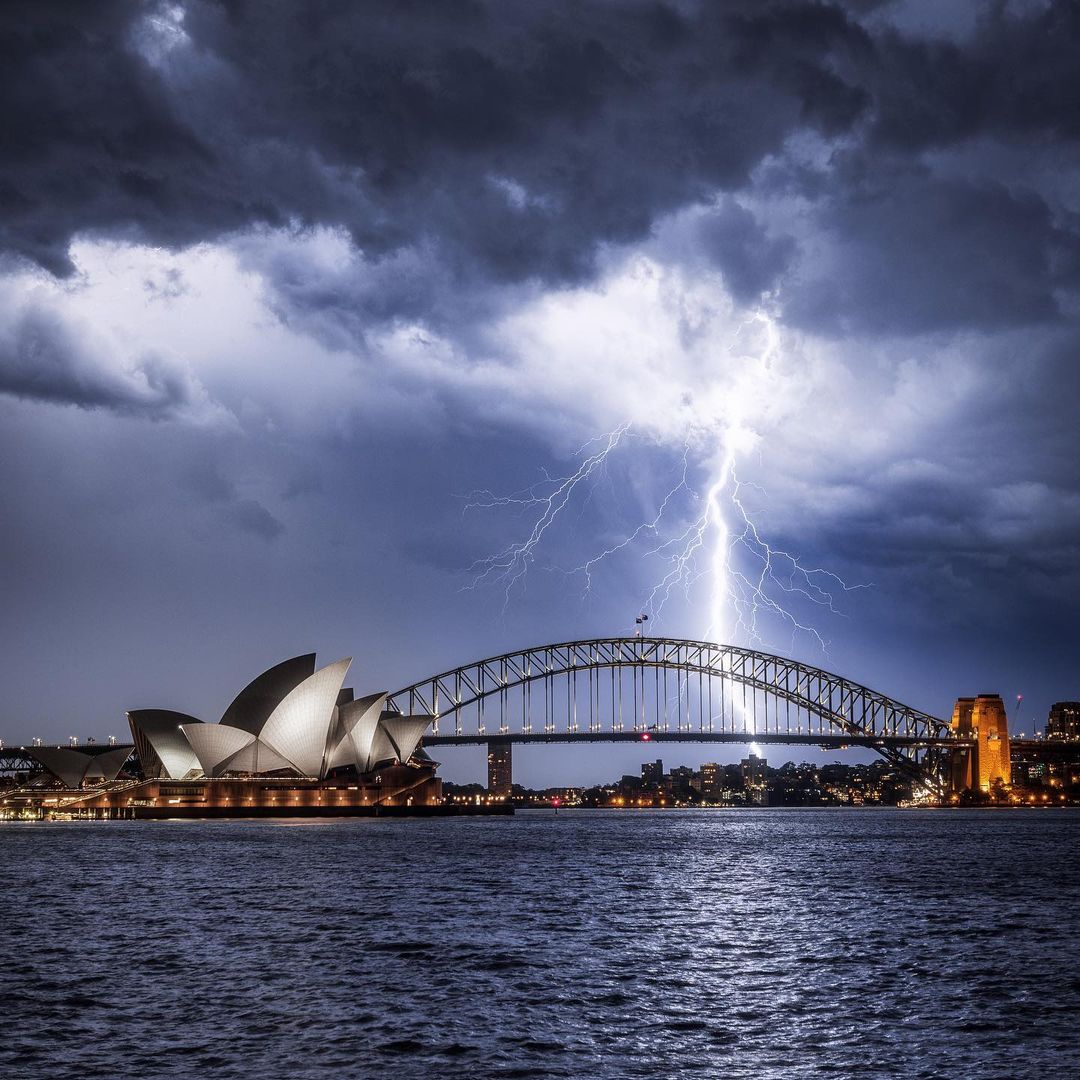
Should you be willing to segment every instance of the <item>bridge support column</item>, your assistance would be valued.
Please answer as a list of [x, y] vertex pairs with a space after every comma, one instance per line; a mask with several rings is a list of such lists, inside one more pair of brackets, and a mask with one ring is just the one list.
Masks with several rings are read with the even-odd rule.
[[512, 795], [512, 744], [507, 740], [492, 739], [487, 742], [487, 786], [489, 795], [504, 799]]
[[994, 694], [982, 694], [975, 698], [959, 698], [955, 705], [951, 726], [953, 731], [976, 740], [970, 750], [954, 751], [950, 780], [954, 790], [977, 790], [988, 793], [999, 783], [1007, 787], [1011, 784], [1011, 763], [1007, 715], [1001, 696]]
[[974, 747], [964, 747], [948, 751], [948, 794], [959, 794], [974, 788], [974, 760], [976, 752]]

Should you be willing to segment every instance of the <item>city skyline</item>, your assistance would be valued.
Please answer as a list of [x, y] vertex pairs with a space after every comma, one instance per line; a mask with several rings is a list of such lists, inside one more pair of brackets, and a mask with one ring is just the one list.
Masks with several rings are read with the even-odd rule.
[[[1066, 5], [921, 3], [581, 5], [570, 18], [551, 5], [461, 5], [451, 17], [366, 5], [347, 11], [317, 6], [303, 23], [282, 8], [111, 3], [86, 8], [15, 4], [1, 17], [18, 104], [0, 177], [6, 205], [0, 243], [0, 536], [6, 742], [122, 734], [124, 711], [165, 701], [194, 716], [211, 715], [235, 676], [305, 650], [357, 657], [354, 679], [374, 692], [512, 648], [633, 631], [752, 644], [844, 675], [947, 720], [956, 697], [1000, 692], [1014, 732], [1041, 727], [1052, 703], [1077, 698], [1080, 399], [1074, 105], [1056, 90], [1080, 37]], [[532, 748], [514, 763], [527, 779], [631, 766], [632, 747], [577, 754]], [[483, 755], [454, 750], [444, 765], [450, 778], [483, 771]], [[786, 551], [761, 594], [752, 591], [766, 550]], [[561, 504], [557, 480], [579, 476]]]
[[[449, 754], [451, 783], [477, 779], [462, 775], [461, 748], [486, 749], [487, 792], [503, 797], [517, 784], [545, 787], [527, 753], [528, 775], [513, 776], [513, 745], [527, 745], [533, 750], [604, 743], [604, 767], [615, 758], [632, 763], [656, 747], [685, 752], [707, 742], [725, 763], [739, 760], [739, 745], [749, 746], [751, 758], [765, 747], [812, 747], [847, 758], [845, 767], [873, 766], [896, 772], [916, 800], [968, 793], [1000, 800], [1012, 793], [1021, 799], [1033, 776], [1055, 775], [1075, 758], [1080, 701], [1055, 702], [1041, 731], [1009, 731], [1006, 704], [998, 694], [959, 697], [948, 723], [819, 669], [744, 649], [636, 636], [628, 638], [557, 644], [447, 672], [399, 690], [356, 697], [354, 689], [340, 684], [352, 662], [349, 657], [316, 671], [315, 653], [280, 661], [248, 683], [215, 724], [176, 710], [153, 708], [127, 712], [133, 743], [69, 736], [67, 746], [36, 737], [21, 745], [0, 745], [4, 769], [17, 775], [39, 767], [76, 789], [85, 773], [90, 782], [134, 774], [150, 780], [286, 775], [326, 781], [346, 775], [375, 776], [382, 765], [414, 763], [423, 768]], [[564, 754], [558, 781], [567, 786], [595, 783], [593, 774], [566, 772]]]

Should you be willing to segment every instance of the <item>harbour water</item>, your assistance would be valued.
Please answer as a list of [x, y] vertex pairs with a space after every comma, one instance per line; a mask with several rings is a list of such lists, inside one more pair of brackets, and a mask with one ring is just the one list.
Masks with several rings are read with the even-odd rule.
[[13, 1080], [80, 1078], [604, 1077], [1035, 1077], [1080, 1075], [1080, 813], [1068, 811], [907, 811], [842, 809], [521, 813], [500, 819], [61, 823], [0, 825], [0, 919], [5, 941], [0, 1076]]

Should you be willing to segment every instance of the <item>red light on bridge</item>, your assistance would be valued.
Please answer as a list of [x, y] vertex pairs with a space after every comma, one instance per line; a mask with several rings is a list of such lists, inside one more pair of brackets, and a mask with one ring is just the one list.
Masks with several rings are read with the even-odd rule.
[[647, 731], [641, 735], [641, 740], [646, 742], [651, 740], [651, 735]]

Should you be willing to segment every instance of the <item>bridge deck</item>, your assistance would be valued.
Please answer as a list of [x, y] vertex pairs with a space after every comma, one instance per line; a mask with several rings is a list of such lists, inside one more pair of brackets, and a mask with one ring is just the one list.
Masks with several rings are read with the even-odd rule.
[[883, 746], [912, 746], [956, 749], [971, 745], [971, 741], [958, 738], [925, 738], [902, 736], [873, 736], [822, 734], [796, 734], [765, 732], [715, 732], [691, 730], [672, 731], [646, 730], [575, 732], [562, 731], [520, 732], [494, 730], [486, 733], [456, 734], [424, 736], [423, 747], [478, 745], [491, 742], [508, 743], [634, 743], [646, 745], [650, 743], [733, 743], [768, 745], [817, 745], [840, 749], [851, 745], [877, 749]]

